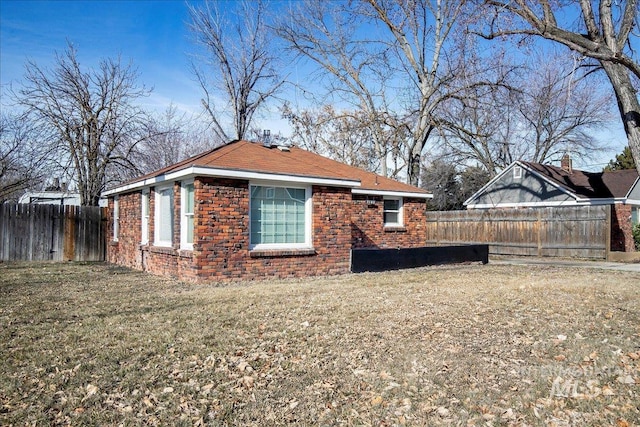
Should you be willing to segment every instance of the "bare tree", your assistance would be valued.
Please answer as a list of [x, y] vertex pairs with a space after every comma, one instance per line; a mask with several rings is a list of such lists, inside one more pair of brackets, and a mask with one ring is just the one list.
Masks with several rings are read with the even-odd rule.
[[[632, 30], [638, 26], [639, 9], [637, 0], [630, 0], [614, 2], [610, 0], [583, 0], [571, 2], [552, 2], [548, 0], [515, 0], [511, 1], [485, 0], [484, 4], [494, 13], [485, 23], [487, 29], [480, 34], [489, 39], [506, 36], [537, 36], [563, 45], [583, 56], [597, 61], [604, 70], [614, 90], [620, 115], [628, 138], [629, 146], [636, 161], [637, 168], [640, 172], [640, 103], [637, 96], [637, 83], [640, 78], [640, 65], [631, 46], [631, 40], [639, 36]], [[580, 16], [575, 21], [564, 19], [565, 16]]]
[[76, 50], [70, 44], [64, 54], [56, 54], [55, 68], [51, 70], [38, 66], [33, 60], [26, 63], [25, 84], [13, 94], [15, 101], [26, 110], [27, 118], [48, 135], [45, 141], [52, 141], [48, 149], [54, 152], [59, 151], [61, 162], [70, 170], [77, 186], [83, 205], [97, 205], [101, 192], [105, 189], [111, 168], [133, 168], [129, 155], [139, 142], [149, 137], [148, 116], [135, 102], [149, 93], [146, 89], [137, 85], [138, 74], [130, 64], [123, 67], [119, 59], [107, 59], [100, 61], [98, 68], [83, 71], [77, 58]]
[[130, 170], [122, 170], [130, 174], [124, 178], [129, 179], [134, 178], [136, 173], [148, 173], [176, 163], [192, 156], [213, 148], [218, 144], [212, 141], [216, 139], [204, 125], [185, 113], [180, 113], [175, 105], [171, 104], [160, 114], [151, 117], [149, 126], [150, 132], [150, 137], [139, 144], [131, 155], [132, 163], [136, 164], [136, 171]]
[[240, 2], [238, 8], [232, 12], [221, 10], [220, 5], [227, 7], [232, 3], [224, 3], [207, 0], [201, 7], [189, 6], [191, 21], [190, 28], [198, 44], [204, 48], [205, 52], [203, 56], [194, 58], [193, 69], [196, 77], [204, 93], [202, 103], [210, 119], [214, 132], [219, 139], [226, 142], [232, 139], [244, 139], [250, 130], [256, 114], [279, 90], [284, 82], [278, 67], [278, 58], [271, 33], [267, 23], [267, 4], [261, 0]]
[[4, 113], [0, 114], [0, 203], [10, 200], [16, 201], [22, 192], [29, 189], [39, 189], [51, 174], [53, 167], [52, 154], [46, 147], [42, 138], [42, 134], [37, 127], [31, 125], [29, 121], [17, 116]]
[[461, 95], [450, 99], [441, 132], [457, 159], [478, 161], [492, 176], [516, 159], [543, 163], [559, 156], [569, 150], [575, 157], [588, 158], [601, 149], [592, 134], [593, 130], [605, 126], [610, 120], [611, 97], [593, 90], [596, 79], [587, 75], [569, 58], [547, 54], [544, 58], [533, 56], [529, 65], [523, 64], [517, 68], [509, 64], [504, 54], [488, 57], [491, 62], [504, 64], [496, 69], [509, 70], [508, 75], [499, 79], [505, 83], [498, 86], [479, 86], [467, 85]]
[[597, 130], [605, 126], [610, 120], [611, 97], [593, 89], [594, 84], [598, 84], [597, 79], [582, 75], [579, 70], [571, 69], [571, 64], [563, 63], [561, 58], [548, 55], [547, 62], [539, 62], [528, 74], [522, 91], [515, 94], [515, 101], [520, 128], [511, 144], [506, 151], [509, 160], [523, 159], [541, 163], [557, 157], [568, 151], [576, 157], [588, 158], [602, 150], [593, 134]]
[[[291, 8], [289, 16], [283, 17], [277, 27], [277, 33], [296, 55], [311, 62], [320, 72], [320, 78], [318, 83], [325, 84], [330, 101], [346, 103], [349, 109], [357, 109], [362, 113], [358, 116], [364, 126], [369, 128], [375, 155], [373, 162], [380, 165], [380, 172], [386, 176], [394, 176], [396, 171], [388, 171], [387, 158], [393, 145], [398, 145], [397, 141], [391, 140], [397, 134], [389, 131], [395, 120], [391, 116], [386, 93], [391, 91], [390, 82], [391, 71], [388, 54], [390, 48], [381, 42], [358, 37], [364, 24], [363, 18], [350, 4], [333, 2], [321, 2], [308, 0], [296, 4]], [[319, 104], [325, 104], [325, 99], [319, 99]]]
[[454, 27], [463, 10], [464, 2], [453, 0], [419, 0], [408, 2], [400, 0], [366, 0], [372, 11], [370, 16], [383, 24], [388, 31], [394, 44], [394, 53], [398, 59], [398, 69], [411, 84], [406, 89], [408, 94], [406, 124], [410, 136], [406, 142], [407, 168], [407, 181], [417, 186], [422, 154], [429, 138], [438, 125], [438, 111], [442, 103], [453, 95], [448, 89], [448, 84], [455, 76], [464, 62], [463, 56], [456, 52], [456, 47], [452, 40]]
[[379, 163], [373, 147], [370, 127], [365, 125], [367, 121], [362, 111], [348, 111], [344, 110], [338, 111], [331, 105], [326, 105], [318, 109], [307, 109], [300, 111], [293, 111], [286, 103], [282, 109], [283, 117], [288, 120], [292, 130], [292, 134], [289, 139], [297, 145], [306, 149], [326, 156], [341, 162], [367, 170], [374, 171], [378, 169]]
[[[362, 111], [370, 128], [374, 146], [383, 174], [390, 175], [386, 169], [390, 154], [400, 152], [403, 163], [398, 166], [405, 169], [408, 183], [417, 184], [422, 156], [428, 142], [440, 124], [442, 108], [445, 101], [459, 92], [460, 88], [452, 84], [460, 75], [465, 66], [464, 43], [457, 43], [454, 30], [458, 20], [462, 15], [464, 2], [449, 0], [365, 0], [361, 2], [304, 2], [279, 24], [278, 33], [298, 55], [311, 61], [321, 70], [332, 96]], [[488, 84], [474, 80], [473, 85]]]
[[[504, 52], [497, 52], [483, 59], [473, 54], [468, 59], [457, 80], [451, 83], [459, 89], [444, 102], [438, 127], [438, 134], [443, 140], [441, 156], [445, 156], [457, 163], [462, 164], [471, 160], [480, 163], [492, 176], [508, 162], [504, 150], [511, 142], [517, 126], [513, 112], [517, 109], [514, 97], [518, 90], [511, 84], [517, 69], [502, 59]], [[482, 78], [503, 82], [500, 84], [472, 84]], [[486, 70], [484, 61], [495, 65]]]

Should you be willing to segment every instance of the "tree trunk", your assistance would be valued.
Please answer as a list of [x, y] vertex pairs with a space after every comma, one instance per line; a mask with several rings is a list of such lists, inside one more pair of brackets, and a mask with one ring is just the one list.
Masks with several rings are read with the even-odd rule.
[[618, 106], [628, 140], [628, 144], [636, 164], [636, 168], [640, 175], [640, 103], [637, 96], [629, 74], [629, 70], [622, 65], [602, 61], [601, 63], [615, 91]]
[[420, 154], [412, 154], [409, 158], [408, 166], [407, 171], [408, 175], [407, 180], [410, 185], [417, 186], [419, 185], [420, 169], [421, 158]]

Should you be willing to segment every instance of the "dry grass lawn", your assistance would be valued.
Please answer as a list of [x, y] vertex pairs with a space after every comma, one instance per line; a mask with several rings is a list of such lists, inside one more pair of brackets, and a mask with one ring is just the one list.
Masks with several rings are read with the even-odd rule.
[[635, 273], [543, 267], [465, 265], [301, 280], [259, 282], [222, 287], [187, 284], [103, 264], [0, 263], [0, 425], [355, 425], [362, 426], [421, 425], [552, 425], [623, 426], [640, 425], [640, 275]]

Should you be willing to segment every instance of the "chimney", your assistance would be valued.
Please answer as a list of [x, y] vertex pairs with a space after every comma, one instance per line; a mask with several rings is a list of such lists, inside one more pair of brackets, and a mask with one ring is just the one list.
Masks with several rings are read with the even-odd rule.
[[270, 130], [263, 130], [263, 137], [262, 142], [264, 146], [270, 148], [271, 146]]
[[572, 172], [572, 160], [569, 155], [568, 153], [565, 153], [561, 160], [561, 169], [569, 173], [570, 175]]

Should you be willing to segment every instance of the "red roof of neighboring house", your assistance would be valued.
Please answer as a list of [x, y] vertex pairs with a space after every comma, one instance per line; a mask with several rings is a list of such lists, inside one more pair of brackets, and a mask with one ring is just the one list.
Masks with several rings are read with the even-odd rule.
[[536, 172], [542, 175], [571, 192], [579, 196], [592, 199], [599, 198], [623, 198], [627, 196], [633, 185], [638, 178], [638, 174], [635, 169], [605, 172], [587, 172], [574, 169], [570, 172], [558, 167], [536, 163], [521, 161], [519, 162]]
[[255, 143], [241, 140], [232, 142], [133, 180], [129, 184], [135, 183], [193, 167], [245, 172], [285, 175], [291, 176], [351, 181], [361, 190], [414, 193], [421, 197], [429, 195], [428, 191], [375, 174], [325, 157], [293, 146], [282, 149], [276, 146], [266, 146], [261, 143]]

